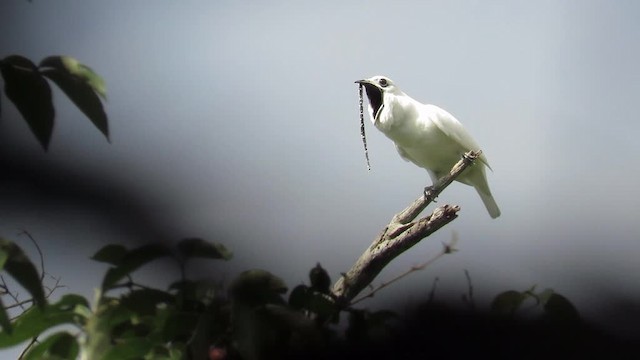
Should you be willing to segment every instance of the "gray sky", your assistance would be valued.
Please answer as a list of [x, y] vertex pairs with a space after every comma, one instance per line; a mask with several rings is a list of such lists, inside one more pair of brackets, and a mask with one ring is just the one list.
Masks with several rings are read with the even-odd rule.
[[[491, 221], [473, 188], [454, 183], [438, 201], [462, 206], [460, 218], [397, 259], [374, 283], [382, 281], [433, 255], [455, 230], [460, 236], [459, 251], [379, 295], [369, 307], [401, 297], [418, 300], [427, 296], [433, 277], [440, 277], [439, 294], [455, 303], [466, 289], [463, 268], [470, 271], [480, 307], [502, 290], [550, 287], [571, 299], [587, 318], [603, 319], [598, 309], [611, 297], [621, 296], [631, 302], [640, 302], [640, 241], [640, 194], [635, 179], [639, 176], [637, 101], [640, 90], [639, 2], [629, 1], [512, 1], [372, 2], [364, 3], [316, 2], [78, 1], [10, 1], [0, 3], [0, 56], [19, 53], [37, 61], [51, 54], [69, 54], [95, 69], [107, 81], [111, 144], [58, 91], [54, 91], [57, 119], [49, 153], [44, 153], [3, 93], [0, 151], [39, 164], [55, 164], [136, 194], [143, 207], [163, 222], [162, 233], [170, 239], [197, 236], [224, 243], [235, 251], [235, 260], [221, 268], [228, 276], [247, 267], [263, 267], [284, 278], [291, 288], [306, 279], [307, 271], [319, 260], [335, 278], [345, 272], [392, 216], [420, 194], [429, 181], [426, 172], [400, 159], [391, 142], [366, 122], [372, 170], [367, 172], [359, 132], [357, 87], [354, 80], [378, 74], [390, 76], [402, 90], [418, 100], [439, 105], [455, 115], [481, 145], [494, 171], [487, 176], [503, 216]], [[84, 259], [105, 243], [130, 239], [135, 236], [99, 214], [66, 204], [30, 205], [0, 204], [0, 234], [15, 240], [20, 229], [28, 229], [43, 245], [53, 274], [61, 276], [70, 289], [90, 295], [105, 267]], [[28, 204], [44, 204], [33, 193]]]

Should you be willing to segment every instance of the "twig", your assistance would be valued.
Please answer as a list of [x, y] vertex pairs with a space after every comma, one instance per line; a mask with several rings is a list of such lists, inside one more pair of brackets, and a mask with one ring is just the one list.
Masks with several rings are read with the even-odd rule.
[[32, 347], [38, 342], [38, 337], [36, 336], [37, 337], [33, 337], [30, 342], [23, 350], [19, 356], [18, 359], [19, 360], [23, 359], [24, 357], [31, 348]]
[[467, 303], [472, 311], [475, 310], [475, 305], [474, 296], [473, 298], [474, 291], [472, 281], [468, 270], [464, 268], [464, 272], [467, 280], [468, 285], [468, 289], [467, 294], [463, 294], [462, 297], [464, 302]]
[[[449, 244], [443, 244], [443, 247], [441, 251], [430, 259], [420, 265], [414, 266], [390, 280], [381, 284], [377, 288], [373, 289], [367, 294], [351, 302], [350, 305], [353, 305], [366, 299], [374, 296], [376, 292], [377, 292], [397, 281], [414, 272], [423, 270], [430, 265], [443, 256], [451, 253], [456, 250], [454, 247], [456, 239], [455, 236]], [[432, 291], [435, 291], [435, 283], [434, 288]]]
[[0, 280], [2, 283], [1, 287], [6, 291], [3, 295], [5, 295], [5, 294], [9, 296], [13, 299], [14, 303], [14, 304], [9, 306], [5, 306], [6, 309], [11, 308], [18, 306], [23, 310], [25, 310], [24, 305], [29, 302], [33, 302], [33, 300], [31, 299], [23, 301], [19, 301], [18, 293], [14, 293], [9, 290], [6, 281], [2, 275], [0, 275]]
[[[482, 151], [470, 151], [451, 169], [450, 173], [439, 180], [432, 186], [426, 189], [424, 194], [403, 210], [394, 216], [391, 221], [373, 241], [348, 272], [338, 279], [331, 291], [341, 306], [347, 306], [362, 290], [366, 288], [390, 261], [419, 242], [423, 239], [455, 219], [460, 208], [456, 206], [446, 205], [436, 208], [429, 216], [413, 221], [450, 183], [475, 161]], [[452, 248], [445, 246], [444, 253], [452, 251]]]
[[43, 279], [44, 281], [45, 273], [44, 256], [38, 244], [30, 233], [26, 230], [22, 230], [21, 234], [26, 235], [31, 241], [34, 244], [39, 255], [41, 268], [41, 275], [40, 279], [42, 283]]
[[55, 290], [67, 287], [66, 285], [60, 285], [60, 282], [61, 278], [52, 276], [53, 275], [49, 275], [49, 276], [51, 280], [55, 280], [53, 287], [50, 287], [43, 284], [43, 288], [47, 290], [48, 292], [45, 296], [45, 298], [49, 298], [53, 293]]

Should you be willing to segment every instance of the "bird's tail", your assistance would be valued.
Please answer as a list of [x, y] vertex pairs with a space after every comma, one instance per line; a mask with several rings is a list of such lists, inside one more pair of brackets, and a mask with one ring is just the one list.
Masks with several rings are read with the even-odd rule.
[[495, 219], [495, 218], [499, 217], [501, 213], [499, 208], [491, 193], [485, 193], [480, 190], [481, 189], [476, 188], [476, 189], [484, 204], [491, 217]]

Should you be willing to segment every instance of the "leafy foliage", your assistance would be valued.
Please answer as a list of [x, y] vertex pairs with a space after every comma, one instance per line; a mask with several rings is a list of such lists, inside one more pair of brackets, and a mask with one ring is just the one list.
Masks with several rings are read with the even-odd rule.
[[[280, 278], [265, 270], [255, 269], [242, 272], [229, 284], [227, 297], [221, 285], [205, 280], [194, 280], [183, 278], [170, 284], [166, 290], [150, 288], [134, 281], [135, 272], [152, 261], [162, 258], [172, 258], [182, 270], [191, 258], [206, 258], [214, 261], [231, 259], [232, 254], [223, 245], [191, 238], [180, 241], [175, 247], [152, 244], [129, 249], [121, 245], [112, 244], [99, 249], [91, 258], [109, 265], [92, 308], [83, 296], [72, 294], [65, 295], [57, 303], [33, 306], [11, 321], [7, 315], [6, 308], [1, 309], [6, 319], [0, 335], [0, 348], [12, 346], [40, 337], [43, 332], [49, 332], [48, 337], [29, 346], [24, 359], [93, 359], [102, 360], [135, 358], [144, 359], [192, 359], [217, 358], [222, 355], [253, 359], [279, 357], [296, 351], [319, 350], [337, 335], [327, 325], [337, 322], [339, 313], [344, 310], [356, 313], [365, 321], [352, 321], [351, 332], [360, 339], [376, 332], [369, 330], [383, 328], [388, 316], [384, 313], [372, 313], [362, 310], [339, 309], [328, 292], [329, 276], [318, 264], [310, 273], [309, 285], [300, 285], [285, 299], [288, 287]], [[32, 268], [36, 277], [20, 284], [28, 283], [33, 296], [43, 289], [35, 267], [14, 242], [3, 240], [0, 255], [0, 262], [6, 266], [19, 262], [26, 268]], [[78, 328], [76, 334], [65, 329], [50, 334], [50, 330], [65, 324]]]
[[43, 59], [37, 67], [31, 60], [19, 55], [11, 55], [0, 60], [0, 72], [4, 78], [5, 90], [8, 99], [12, 101], [29, 126], [32, 132], [45, 150], [48, 148], [53, 130], [55, 113], [52, 100], [52, 93], [46, 78], [54, 82], [89, 119], [104, 136], [109, 139], [108, 119], [103, 107], [101, 98], [106, 100], [106, 86], [104, 80], [89, 67], [68, 56], [51, 56]]
[[88, 309], [88, 301], [81, 296], [73, 294], [64, 295], [61, 300], [53, 304], [48, 304], [42, 308], [38, 307], [32, 307], [20, 315], [12, 324], [13, 332], [4, 331], [0, 332], [0, 348], [17, 345], [24, 341], [37, 336], [46, 330], [53, 327], [64, 324], [69, 324], [82, 325], [85, 319], [80, 315], [82, 312], [80, 308]]
[[580, 322], [580, 317], [577, 310], [570, 301], [563, 296], [555, 292], [551, 289], [546, 289], [541, 292], [535, 293], [535, 286], [530, 289], [524, 291], [508, 290], [497, 295], [491, 303], [491, 310], [493, 314], [500, 316], [507, 316], [511, 317], [515, 316], [518, 310], [521, 310], [528, 301], [533, 301], [535, 307], [542, 307], [543, 313], [543, 318], [557, 324], [576, 324]]
[[[23, 251], [14, 243], [4, 239], [0, 239], [0, 270], [5, 270], [21, 285], [31, 294], [35, 303], [42, 309], [46, 304], [44, 291], [41, 285], [41, 280], [36, 268]], [[3, 322], [3, 329], [10, 332], [12, 328]], [[6, 314], [2, 314], [0, 319], [6, 318]]]
[[[43, 303], [30, 308], [11, 321], [4, 306], [0, 310], [4, 318], [3, 329], [0, 333], [0, 348], [13, 346], [38, 337], [44, 332], [64, 324], [71, 325], [80, 330], [76, 335], [66, 331], [56, 332], [28, 349], [24, 359], [74, 359], [78, 356], [83, 359], [126, 359], [130, 358], [161, 359], [206, 358], [210, 344], [224, 336], [229, 324], [229, 311], [225, 298], [217, 285], [201, 281], [182, 280], [179, 286], [171, 286], [166, 290], [154, 289], [132, 281], [135, 271], [154, 260], [164, 257], [173, 257], [181, 268], [191, 258], [201, 255], [183, 251], [193, 246], [193, 239], [186, 239], [175, 248], [154, 244], [128, 249], [120, 245], [108, 245], [98, 251], [92, 258], [112, 265], [107, 271], [92, 309], [84, 297], [73, 294], [66, 295], [54, 304]], [[44, 291], [34, 266], [15, 243], [3, 239], [0, 243], [0, 262], [4, 263], [4, 269], [34, 296], [43, 297]], [[197, 245], [206, 249], [216, 249], [225, 257], [206, 254], [208, 258], [229, 259], [232, 254], [222, 245], [198, 240]], [[33, 269], [34, 275], [24, 280], [25, 274], [8, 271], [18, 263], [22, 269]], [[110, 294], [118, 289], [126, 289], [116, 296]]]
[[[32, 340], [22, 359], [85, 359], [100, 360], [123, 359], [240, 359], [305, 358], [308, 353], [321, 358], [339, 358], [330, 348], [350, 356], [389, 357], [408, 355], [412, 358], [422, 358], [429, 354], [448, 353], [471, 354], [478, 348], [437, 348], [445, 345], [442, 339], [448, 339], [453, 345], [460, 336], [473, 337], [475, 346], [491, 348], [503, 343], [525, 344], [525, 339], [537, 344], [539, 338], [561, 347], [563, 353], [571, 354], [587, 339], [600, 339], [582, 330], [580, 316], [569, 300], [550, 289], [538, 291], [533, 287], [524, 291], [511, 290], [500, 293], [493, 299], [489, 316], [469, 317], [469, 313], [452, 313], [431, 303], [432, 297], [406, 320], [387, 310], [374, 311], [338, 306], [326, 284], [331, 282], [327, 272], [318, 264], [309, 271], [309, 283], [296, 285], [290, 292], [283, 280], [266, 270], [252, 269], [240, 274], [225, 287], [210, 280], [195, 280], [182, 276], [164, 289], [151, 288], [135, 281], [137, 270], [158, 259], [171, 258], [182, 271], [192, 258], [205, 258], [211, 261], [229, 260], [232, 253], [222, 245], [191, 237], [171, 246], [152, 244], [130, 249], [124, 246], [111, 244], [99, 249], [91, 258], [109, 265], [92, 307], [84, 297], [69, 293], [54, 303], [34, 304], [16, 318], [9, 319], [5, 306], [0, 310], [5, 318], [0, 336], [0, 350]], [[11, 264], [18, 262], [25, 268], [36, 268], [17, 245], [9, 240], [1, 240], [0, 263], [13, 278], [15, 273], [7, 271]], [[511, 328], [519, 323], [514, 318], [521, 313], [531, 314], [531, 308], [540, 313], [528, 326]], [[37, 276], [26, 281], [16, 279], [34, 296], [38, 293], [30, 282], [42, 280]], [[346, 314], [346, 329], [342, 337], [333, 326]], [[422, 341], [439, 338], [425, 348]], [[470, 291], [467, 302], [474, 301]], [[474, 306], [469, 306], [472, 314], [476, 311]], [[399, 348], [388, 344], [404, 344]]]

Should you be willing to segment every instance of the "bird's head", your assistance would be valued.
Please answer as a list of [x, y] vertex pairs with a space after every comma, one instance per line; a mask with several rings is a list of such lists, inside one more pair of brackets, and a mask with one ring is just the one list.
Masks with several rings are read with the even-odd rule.
[[401, 95], [402, 93], [395, 85], [393, 81], [387, 77], [379, 75], [370, 78], [356, 81], [354, 82], [364, 86], [369, 102], [372, 119], [376, 121], [384, 105], [385, 95]]

